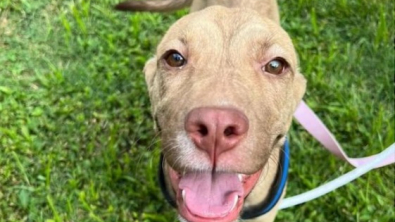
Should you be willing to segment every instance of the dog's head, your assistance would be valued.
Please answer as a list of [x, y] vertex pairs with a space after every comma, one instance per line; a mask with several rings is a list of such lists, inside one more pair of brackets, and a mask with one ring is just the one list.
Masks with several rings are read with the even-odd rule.
[[178, 209], [181, 216], [191, 221], [231, 221], [236, 219], [242, 208], [244, 200], [254, 187], [273, 150], [282, 146], [291, 123], [293, 114], [305, 91], [305, 80], [298, 71], [297, 57], [291, 40], [285, 31], [277, 24], [251, 10], [232, 9], [216, 6], [187, 15], [175, 23], [168, 31], [157, 48], [156, 56], [147, 62], [144, 70], [152, 104], [152, 111], [162, 139], [166, 178], [169, 185], [169, 191], [177, 201]]

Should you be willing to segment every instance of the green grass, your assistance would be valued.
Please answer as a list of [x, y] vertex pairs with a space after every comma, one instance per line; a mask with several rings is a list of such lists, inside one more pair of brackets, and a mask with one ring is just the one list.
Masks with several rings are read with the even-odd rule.
[[[121, 13], [111, 10], [116, 0], [91, 1], [87, 0], [44, 1], [2, 0], [0, 4], [0, 221], [174, 221], [175, 215], [163, 198], [156, 184], [156, 170], [160, 145], [154, 133], [144, 79], [141, 71], [146, 60], [154, 53], [155, 47], [167, 28], [178, 18], [187, 13], [186, 10], [171, 14]], [[308, 87], [305, 99], [329, 127], [350, 155], [357, 157], [377, 153], [394, 142], [394, 21], [394, 2], [389, 0], [376, 1], [362, 0], [335, 0], [331, 1], [309, 0], [282, 1], [280, 5], [283, 27], [290, 33], [299, 54], [302, 71], [308, 80]], [[278, 221], [386, 222], [395, 219], [394, 198], [394, 165], [373, 171], [350, 184], [314, 201], [281, 211], [278, 216]], [[349, 171], [352, 167], [330, 155], [299, 126], [294, 124], [291, 131], [292, 159], [288, 192], [289, 196], [311, 189]]]

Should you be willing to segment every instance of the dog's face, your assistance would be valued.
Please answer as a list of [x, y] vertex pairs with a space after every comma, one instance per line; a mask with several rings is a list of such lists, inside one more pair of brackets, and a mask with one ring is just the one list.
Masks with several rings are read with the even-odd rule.
[[250, 10], [230, 9], [217, 6], [187, 15], [175, 23], [168, 31], [157, 48], [157, 56], [146, 63], [145, 70], [146, 79], [149, 90], [153, 113], [161, 136], [165, 161], [165, 174], [171, 193], [177, 201], [178, 209], [181, 216], [190, 221], [232, 221], [237, 219], [245, 198], [254, 187], [273, 150], [281, 146], [291, 123], [293, 113], [305, 91], [305, 80], [298, 71], [296, 54], [290, 38], [280, 26]]

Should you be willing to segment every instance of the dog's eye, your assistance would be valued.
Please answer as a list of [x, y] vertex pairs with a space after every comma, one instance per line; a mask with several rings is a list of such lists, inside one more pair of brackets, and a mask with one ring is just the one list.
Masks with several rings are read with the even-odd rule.
[[174, 50], [171, 50], [165, 54], [163, 58], [168, 65], [172, 67], [182, 67], [186, 62], [185, 58], [178, 52]]
[[278, 75], [284, 72], [288, 65], [286, 61], [284, 59], [280, 58], [276, 58], [272, 60], [264, 66], [264, 71], [273, 74]]

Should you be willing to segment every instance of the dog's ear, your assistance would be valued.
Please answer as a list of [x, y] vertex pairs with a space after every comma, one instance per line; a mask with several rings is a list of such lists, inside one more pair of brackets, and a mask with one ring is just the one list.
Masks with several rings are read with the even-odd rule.
[[147, 86], [151, 103], [151, 108], [152, 114], [156, 120], [155, 115], [156, 117], [156, 106], [159, 102], [159, 94], [158, 90], [159, 90], [158, 80], [156, 79], [157, 67], [157, 60], [155, 56], [147, 61], [144, 67], [143, 71], [145, 75], [145, 79]]
[[156, 72], [156, 68], [157, 62], [156, 57], [152, 57], [154, 58], [150, 58], [145, 64], [143, 71], [145, 75], [145, 78], [148, 88], [151, 88], [153, 84], [154, 78]]
[[293, 93], [295, 104], [295, 108], [297, 107], [301, 100], [304, 94], [306, 89], [306, 85], [307, 81], [301, 73], [297, 72], [294, 79], [294, 85], [295, 83], [294, 90], [294, 95]]

